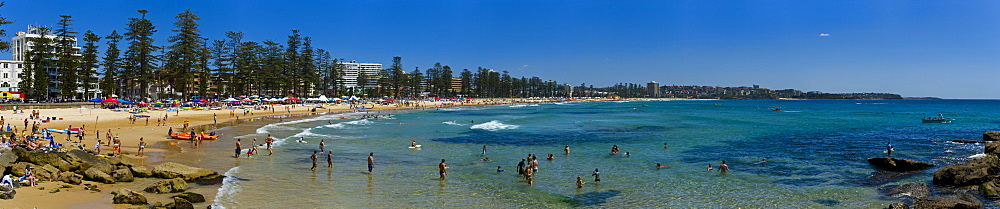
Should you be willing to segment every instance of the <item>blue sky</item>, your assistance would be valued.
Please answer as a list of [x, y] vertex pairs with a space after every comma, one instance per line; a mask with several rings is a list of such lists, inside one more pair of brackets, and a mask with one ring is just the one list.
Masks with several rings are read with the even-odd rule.
[[591, 1], [230, 1], [219, 0], [198, 1], [9, 1], [0, 10], [0, 15], [17, 22], [6, 27], [9, 35], [31, 24], [53, 25], [64, 14], [72, 15], [78, 31], [92, 30], [105, 36], [115, 29], [122, 32], [129, 17], [138, 17], [137, 9], [151, 10], [148, 16], [158, 28], [157, 43], [166, 46], [175, 15], [189, 8], [201, 15], [201, 28], [207, 38], [222, 39], [225, 31], [243, 31], [248, 41], [276, 40], [282, 43], [293, 28], [313, 38], [316, 47], [328, 50], [337, 58], [388, 64], [393, 56], [401, 56], [408, 72], [417, 66], [424, 70], [437, 62], [459, 69], [482, 67], [508, 71], [515, 76], [536, 76], [565, 83], [605, 86], [620, 82], [644, 83], [652, 80], [668, 85], [749, 86], [756, 83], [765, 88], [833, 92], [888, 92], [911, 96], [931, 96], [947, 98], [1000, 98], [1000, 5], [1000, 1]]

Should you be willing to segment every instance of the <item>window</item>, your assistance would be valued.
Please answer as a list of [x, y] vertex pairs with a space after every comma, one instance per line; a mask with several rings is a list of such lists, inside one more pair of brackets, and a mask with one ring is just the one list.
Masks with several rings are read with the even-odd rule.
[[1, 84], [0, 83], [0, 87], [10, 87], [10, 84], [7, 82], [5, 82]]
[[8, 63], [4, 63], [3, 66], [3, 68], [8, 68]]
[[3, 73], [3, 78], [8, 78], [8, 73]]

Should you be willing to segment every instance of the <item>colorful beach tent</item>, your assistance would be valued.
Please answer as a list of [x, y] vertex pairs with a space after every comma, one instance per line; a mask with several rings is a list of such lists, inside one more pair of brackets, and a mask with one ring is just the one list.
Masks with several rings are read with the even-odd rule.
[[108, 97], [110, 98], [105, 99], [100, 102], [104, 103], [121, 103], [121, 101]]
[[95, 98], [91, 100], [88, 101], [91, 102], [102, 102], [103, 100], [99, 98]]
[[353, 96], [351, 96], [348, 100], [354, 101], [359, 100], [357, 97]]
[[229, 98], [222, 101], [231, 102], [235, 102], [240, 100], [238, 100], [233, 98]]
[[200, 100], [196, 100], [195, 102], [204, 103], [210, 102], [208, 100], [204, 99], [198, 99]]
[[286, 98], [283, 100], [288, 101], [301, 101], [301, 99], [294, 97], [288, 97], [290, 98]]

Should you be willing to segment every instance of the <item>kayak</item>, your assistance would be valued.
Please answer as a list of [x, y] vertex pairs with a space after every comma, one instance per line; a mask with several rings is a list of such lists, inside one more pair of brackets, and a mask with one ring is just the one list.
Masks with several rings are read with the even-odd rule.
[[[49, 132], [60, 133], [66, 133], [67, 131], [66, 129], [60, 129], [46, 128], [45, 130]], [[79, 128], [73, 128], [68, 130], [72, 134], [78, 134], [79, 132]]]
[[[178, 133], [172, 133], [171, 136], [171, 138], [175, 139], [184, 140], [192, 140], [190, 136], [190, 134]], [[218, 136], [205, 135], [198, 133], [200, 134], [196, 134], [196, 136], [203, 136], [203, 139], [206, 140], [214, 140], [218, 138]]]

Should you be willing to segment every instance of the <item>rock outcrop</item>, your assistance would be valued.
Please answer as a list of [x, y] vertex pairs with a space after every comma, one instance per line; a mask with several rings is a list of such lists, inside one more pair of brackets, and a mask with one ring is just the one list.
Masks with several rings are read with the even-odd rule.
[[136, 165], [129, 168], [131, 171], [134, 177], [144, 178], [152, 176], [152, 173], [148, 168], [141, 166]]
[[922, 170], [933, 167], [935, 166], [932, 164], [910, 160], [886, 157], [877, 157], [875, 158], [869, 158], [868, 161], [871, 165], [883, 170], [892, 171], [917, 171]]
[[84, 175], [85, 179], [98, 182], [109, 184], [113, 184], [115, 183], [114, 178], [110, 175], [106, 173], [105, 173], [97, 168], [91, 167], [93, 168], [87, 169], [84, 173]]
[[983, 208], [984, 204], [979, 200], [975, 196], [968, 193], [963, 193], [954, 198], [942, 197], [933, 197], [916, 199], [914, 204], [914, 208], [919, 209], [934, 209], [941, 208], [964, 209], [976, 209]]
[[988, 143], [985, 147], [984, 152], [984, 153], [990, 155], [1000, 155], [1000, 141], [996, 141]]
[[17, 162], [11, 166], [11, 174], [12, 174], [16, 176], [24, 176], [25, 174], [25, 168], [28, 166], [32, 166], [30, 167], [38, 169], [38, 166], [34, 164], [26, 162]]
[[27, 162], [32, 163], [38, 165], [44, 165], [49, 164], [63, 171], [73, 170], [74, 169], [73, 165], [68, 162], [64, 159], [66, 155], [65, 153], [53, 152], [47, 152], [29, 151], [25, 149], [21, 148], [14, 148], [12, 150], [15, 155], [17, 155], [17, 161], [22, 162]]
[[54, 181], [58, 179], [58, 174], [60, 173], [59, 169], [56, 168], [50, 164], [47, 164], [42, 166], [36, 167], [32, 167], [34, 168], [33, 170], [35, 173], [36, 178], [41, 181]]
[[111, 192], [114, 194], [113, 200], [113, 204], [122, 204], [143, 205], [147, 205], [147, 199], [142, 194], [125, 188], [122, 188], [115, 192]]
[[66, 183], [75, 185], [79, 185], [82, 183], [83, 177], [84, 176], [71, 172], [64, 172], [60, 173], [59, 178], [58, 180]]
[[127, 168], [122, 168], [124, 169], [120, 169], [113, 171], [112, 175], [113, 179], [117, 182], [130, 182], [134, 181], [134, 178], [131, 171]]
[[897, 203], [893, 203], [887, 208], [890, 209], [909, 209], [910, 207], [906, 203], [900, 202], [895, 202]]
[[996, 180], [995, 180], [982, 184], [979, 188], [980, 193], [986, 198], [989, 199], [995, 200], [1000, 199], [1000, 183]]
[[182, 192], [189, 188], [189, 186], [185, 180], [181, 178], [175, 178], [173, 179], [165, 179], [153, 184], [148, 187], [144, 189], [144, 191], [154, 193], [169, 193]]
[[991, 176], [1000, 173], [1000, 159], [995, 155], [989, 154], [983, 157], [975, 158], [965, 163], [946, 166], [934, 172], [933, 183], [935, 184], [961, 186], [974, 185], [982, 184], [992, 179]]
[[206, 201], [203, 195], [197, 193], [189, 192], [183, 192], [185, 193], [181, 193], [174, 196], [172, 197], [182, 198], [192, 203], [199, 203], [204, 202]]
[[13, 189], [9, 187], [4, 186], [0, 186], [0, 199], [11, 199], [15, 197], [16, 191]]
[[204, 179], [217, 178], [222, 176], [217, 172], [206, 169], [192, 167], [176, 163], [171, 162], [167, 162], [159, 165], [154, 168], [152, 172], [153, 176], [166, 179], [181, 178], [187, 181], [191, 181]]
[[173, 197], [174, 202], [168, 205], [167, 204], [168, 208], [179, 209], [194, 209], [193, 204], [185, 199], [177, 197]]
[[4, 167], [8, 167], [12, 165], [17, 161], [18, 157], [15, 155], [10, 147], [0, 147], [0, 168]]
[[72, 150], [66, 153], [67, 159], [75, 165], [79, 167], [79, 170], [87, 170], [91, 168], [96, 168], [101, 171], [105, 173], [112, 173], [114, 169], [113, 165], [106, 159], [101, 157], [96, 156], [92, 154], [82, 150]]
[[1000, 141], [1000, 131], [987, 131], [983, 133], [983, 140], [986, 141]]
[[908, 196], [918, 198], [922, 198], [931, 196], [930, 189], [926, 184], [920, 183], [910, 183], [910, 184], [890, 186], [883, 187], [881, 190], [890, 196], [897, 197]]

